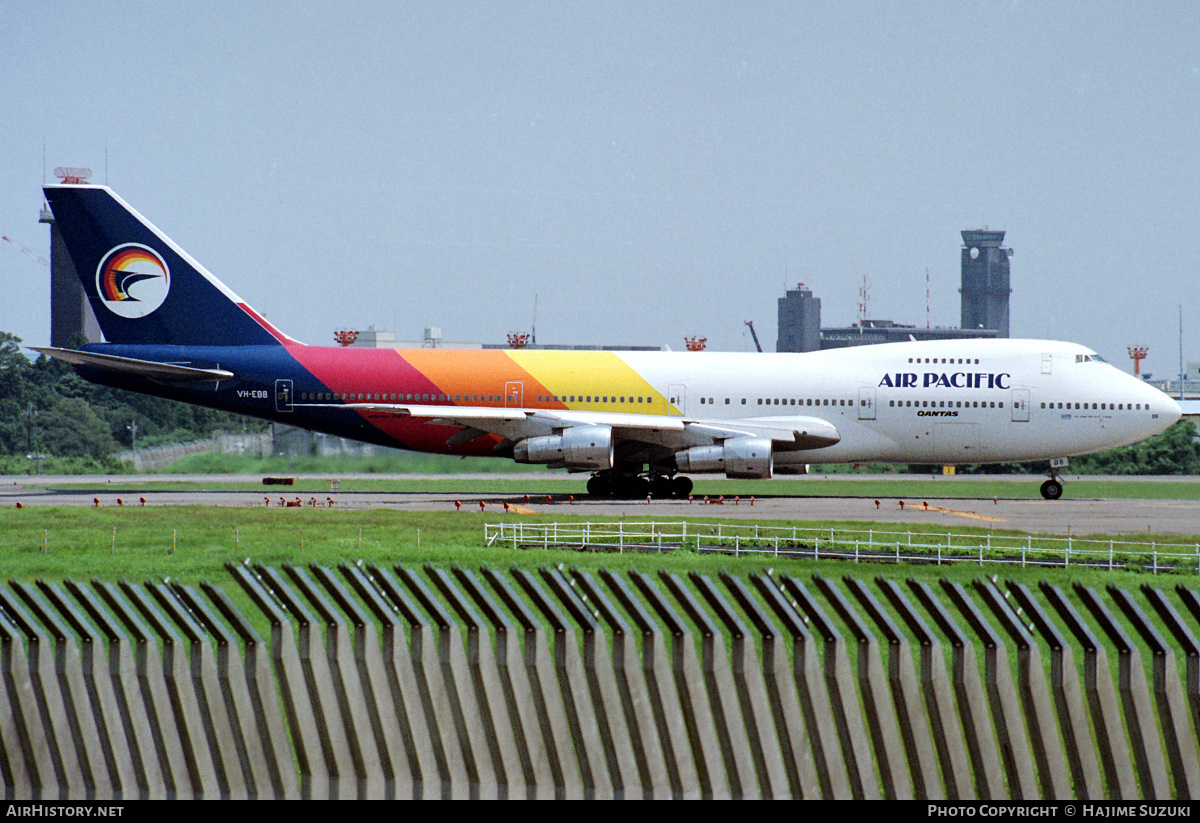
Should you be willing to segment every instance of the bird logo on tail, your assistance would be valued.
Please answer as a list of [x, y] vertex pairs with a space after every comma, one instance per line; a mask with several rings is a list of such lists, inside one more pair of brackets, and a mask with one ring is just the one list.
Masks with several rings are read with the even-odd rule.
[[108, 252], [98, 266], [96, 278], [97, 292], [102, 302], [109, 311], [126, 318], [139, 318], [150, 314], [161, 306], [169, 292], [170, 280], [169, 270], [161, 255], [146, 246], [132, 243], [118, 246]]

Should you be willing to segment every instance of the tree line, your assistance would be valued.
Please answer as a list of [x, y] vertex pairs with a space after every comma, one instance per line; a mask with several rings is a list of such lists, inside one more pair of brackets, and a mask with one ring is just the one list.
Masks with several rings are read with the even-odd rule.
[[70, 365], [41, 355], [32, 360], [23, 351], [21, 339], [10, 333], [0, 331], [0, 473], [12, 474], [102, 471], [121, 472], [124, 466], [113, 454], [135, 446], [147, 446], [198, 439], [220, 431], [261, 430], [265, 425], [262, 421], [207, 408], [92, 384], [79, 377]]

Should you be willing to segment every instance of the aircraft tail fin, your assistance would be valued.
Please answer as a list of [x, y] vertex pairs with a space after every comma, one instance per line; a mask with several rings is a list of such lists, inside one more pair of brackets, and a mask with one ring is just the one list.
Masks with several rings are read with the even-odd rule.
[[46, 185], [44, 192], [93, 312], [108, 342], [126, 344], [207, 345], [225, 346], [274, 344], [291, 341], [107, 187], [87, 185]]

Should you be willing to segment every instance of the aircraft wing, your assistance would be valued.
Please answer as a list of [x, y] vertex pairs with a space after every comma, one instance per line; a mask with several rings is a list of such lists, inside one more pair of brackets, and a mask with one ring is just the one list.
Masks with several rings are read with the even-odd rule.
[[152, 361], [53, 347], [29, 347], [33, 350], [74, 365], [85, 366], [162, 381], [177, 382], [214, 381], [226, 380], [234, 377], [234, 373], [223, 369], [212, 369], [198, 368], [171, 363]]
[[771, 439], [778, 451], [796, 451], [819, 448], [839, 442], [841, 436], [835, 426], [819, 418], [802, 416], [770, 417], [730, 421], [716, 421], [680, 416], [655, 415], [540, 409], [374, 403], [351, 403], [347, 404], [312, 404], [327, 407], [350, 408], [371, 417], [377, 415], [428, 419], [432, 424], [462, 428], [447, 442], [458, 443], [489, 432], [513, 441], [529, 437], [558, 433], [567, 428], [584, 425], [610, 426], [618, 437], [675, 450], [700, 445], [710, 445], [741, 437], [763, 437]]

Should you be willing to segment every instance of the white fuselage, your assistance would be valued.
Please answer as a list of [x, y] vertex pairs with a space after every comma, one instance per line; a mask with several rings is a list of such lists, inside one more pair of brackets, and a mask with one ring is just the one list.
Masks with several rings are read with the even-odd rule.
[[1008, 339], [902, 343], [848, 348], [802, 354], [662, 353], [621, 353], [622, 360], [665, 395], [686, 419], [779, 421], [791, 417], [816, 417], [832, 423], [841, 435], [840, 442], [821, 449], [776, 454], [776, 464], [867, 461], [954, 464], [1031, 460], [1079, 455], [1132, 443], [1164, 430], [1180, 417], [1179, 404], [1158, 390], [1100, 360], [1086, 347], [1062, 342]]

